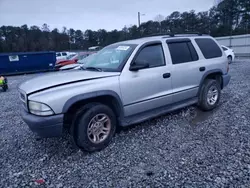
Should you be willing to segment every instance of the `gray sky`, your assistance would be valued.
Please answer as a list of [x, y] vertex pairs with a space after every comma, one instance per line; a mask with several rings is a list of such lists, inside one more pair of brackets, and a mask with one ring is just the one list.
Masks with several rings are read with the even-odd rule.
[[0, 0], [0, 25], [11, 25], [20, 26], [26, 23], [28, 26], [35, 25], [40, 26], [44, 23], [46, 23], [50, 26], [50, 30], [56, 27], [60, 30], [64, 26], [71, 28], [83, 30], [89, 29], [96, 30], [102, 28], [109, 30], [122, 28], [126, 25], [137, 24], [137, 12], [139, 11], [147, 15], [141, 17], [142, 22], [152, 19], [158, 14], [161, 14], [167, 16], [174, 11], [188, 11], [192, 9], [196, 10], [196, 12], [208, 10], [213, 4], [214, 0], [135, 0], [127, 0], [123, 1], [119, 0]]

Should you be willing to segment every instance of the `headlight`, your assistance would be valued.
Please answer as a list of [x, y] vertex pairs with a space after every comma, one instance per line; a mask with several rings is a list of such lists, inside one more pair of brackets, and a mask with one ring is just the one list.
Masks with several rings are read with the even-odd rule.
[[31, 101], [29, 101], [28, 104], [30, 113], [41, 116], [46, 116], [53, 115], [54, 113], [52, 109], [48, 106], [45, 104], [37, 102]]

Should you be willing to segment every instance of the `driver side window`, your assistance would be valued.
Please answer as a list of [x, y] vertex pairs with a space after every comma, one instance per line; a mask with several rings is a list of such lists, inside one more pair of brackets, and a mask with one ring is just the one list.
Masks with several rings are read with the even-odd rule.
[[150, 68], [156, 67], [163, 66], [165, 65], [165, 61], [163, 51], [162, 45], [160, 44], [155, 44], [144, 47], [142, 50], [141, 50], [136, 58], [135, 62], [142, 63], [148, 63]]

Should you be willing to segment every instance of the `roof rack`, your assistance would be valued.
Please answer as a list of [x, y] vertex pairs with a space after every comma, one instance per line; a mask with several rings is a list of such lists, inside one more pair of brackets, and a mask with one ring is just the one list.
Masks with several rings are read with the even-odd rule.
[[187, 34], [193, 35], [197, 35], [202, 36], [204, 34], [200, 32], [184, 32], [186, 33], [179, 33], [183, 35], [184, 34], [184, 35], [186, 34], [189, 35]]
[[163, 36], [170, 36], [170, 33], [155, 33], [157, 34], [152, 34], [144, 36], [143, 38], [146, 37], [152, 37], [157, 36], [155, 37], [160, 36], [158, 37]]
[[145, 36], [145, 37], [149, 37], [160, 36], [158, 37], [162, 36], [162, 38], [176, 37], [187, 36], [201, 36], [206, 35], [208, 34], [203, 34], [199, 32], [187, 32], [183, 33], [158, 33]]
[[[188, 36], [205, 36], [208, 34], [203, 34], [199, 32], [188, 32], [184, 33], [176, 33], [171, 36], [171, 37], [175, 37]], [[166, 38], [168, 37], [164, 37], [162, 38]]]

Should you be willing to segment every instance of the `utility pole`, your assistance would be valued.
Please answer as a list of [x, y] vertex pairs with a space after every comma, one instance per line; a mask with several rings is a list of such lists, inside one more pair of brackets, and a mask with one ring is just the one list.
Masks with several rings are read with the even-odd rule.
[[142, 13], [138, 12], [138, 27], [140, 35], [141, 36], [142, 36], [142, 32], [143, 32], [141, 27], [140, 29], [141, 21], [141, 16], [144, 16], [146, 14], [140, 14]]
[[140, 27], [140, 16], [141, 16], [139, 11], [138, 14], [138, 27]]
[[145, 14], [140, 14], [142, 13], [138, 12], [138, 27], [140, 27], [141, 23], [141, 16], [145, 16]]

